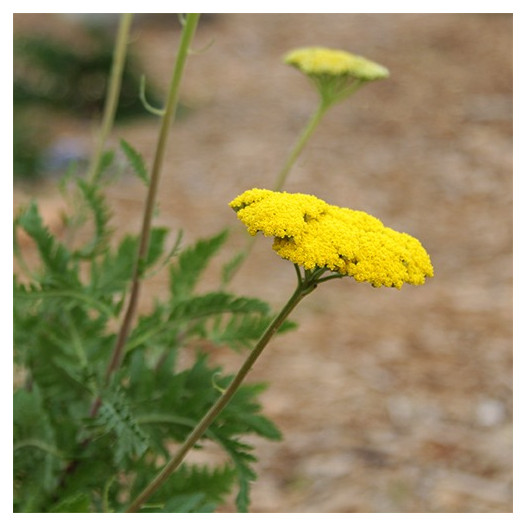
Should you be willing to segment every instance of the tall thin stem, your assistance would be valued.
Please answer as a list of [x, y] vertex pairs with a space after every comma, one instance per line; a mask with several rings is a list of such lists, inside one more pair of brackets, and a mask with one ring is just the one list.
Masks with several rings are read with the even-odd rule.
[[101, 127], [100, 131], [98, 135], [94, 153], [91, 159], [87, 177], [87, 181], [94, 182], [98, 176], [101, 158], [105, 144], [113, 126], [117, 109], [118, 101], [121, 85], [123, 71], [125, 62], [130, 30], [133, 18], [133, 14], [126, 13], [121, 15], [115, 44], [111, 71], [107, 89]]
[[139, 494], [125, 512], [129, 513], [136, 512], [159, 488], [180, 465], [187, 454], [203, 435], [214, 420], [230, 401], [262, 352], [270, 340], [300, 301], [315, 288], [317, 275], [313, 275], [304, 279], [300, 279], [294, 293], [266, 330], [235, 376], [231, 383], [192, 431], [175, 455], [164, 467], [150, 484]]
[[106, 373], [106, 382], [108, 382], [112, 374], [117, 370], [121, 363], [125, 344], [129, 334], [137, 306], [140, 288], [142, 268], [149, 246], [151, 226], [163, 161], [170, 129], [174, 119], [179, 97], [179, 91], [183, 73], [191, 42], [195, 33], [199, 18], [199, 14], [188, 14], [183, 29], [177, 57], [167, 98], [165, 110], [163, 115], [153, 164], [150, 179], [150, 183], [146, 200], [138, 250], [135, 262], [130, 294], [126, 311], [118, 334], [116, 343]]
[[320, 102], [315, 112], [311, 116], [309, 120], [290, 153], [285, 163], [276, 180], [274, 187], [274, 191], [280, 191], [283, 187], [284, 183], [294, 164], [311, 136], [312, 135], [329, 106], [321, 99]]

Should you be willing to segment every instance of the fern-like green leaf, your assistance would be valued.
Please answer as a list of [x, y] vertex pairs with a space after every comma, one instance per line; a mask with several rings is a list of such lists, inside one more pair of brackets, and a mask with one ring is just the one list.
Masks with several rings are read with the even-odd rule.
[[231, 313], [257, 313], [265, 316], [269, 311], [269, 307], [267, 303], [256, 298], [240, 297], [224, 292], [212, 292], [200, 296], [196, 296], [186, 300], [175, 302], [170, 315], [170, 319], [181, 320], [187, 320], [213, 316], [218, 314]]
[[91, 268], [91, 279], [89, 287], [94, 295], [104, 296], [126, 291], [132, 276], [134, 261], [137, 250], [137, 239], [133, 236], [125, 236], [120, 242], [115, 251], [107, 250], [99, 262], [93, 260]]
[[256, 457], [249, 452], [253, 450], [253, 447], [236, 439], [223, 437], [219, 439], [220, 443], [227, 452], [234, 463], [238, 481], [239, 489], [236, 499], [236, 505], [239, 512], [247, 513], [250, 503], [250, 486], [257, 478], [256, 472], [252, 469], [251, 464], [257, 461]]
[[118, 391], [108, 392], [104, 397], [101, 407], [97, 416], [96, 423], [102, 427], [103, 432], [114, 432], [116, 437], [114, 456], [115, 454], [115, 460], [118, 464], [126, 457], [135, 455], [140, 456], [148, 449], [148, 437], [136, 421], [133, 415], [128, 401], [125, 397], [123, 392], [119, 390]]
[[135, 175], [148, 187], [149, 183], [148, 171], [144, 160], [141, 154], [136, 150], [127, 142], [121, 138], [120, 142], [120, 146], [132, 168]]
[[71, 254], [64, 244], [60, 243], [44, 224], [41, 217], [36, 202], [31, 202], [27, 208], [16, 218], [15, 224], [23, 228], [28, 235], [33, 239], [37, 246], [41, 259], [45, 266], [50, 272], [52, 278], [61, 282], [73, 280], [77, 285], [76, 269], [70, 269]]
[[[46, 280], [46, 288], [43, 290], [34, 286], [26, 287], [23, 285], [14, 291], [14, 298], [18, 301], [24, 301], [26, 306], [28, 301], [36, 305], [39, 300], [56, 300], [56, 302], [62, 302], [62, 308], [71, 308], [76, 305], [83, 305], [87, 308], [94, 309], [104, 316], [111, 317], [114, 315], [113, 309], [93, 296], [78, 288], [60, 288], [60, 284]], [[54, 285], [54, 288], [49, 288], [50, 284]]]
[[[261, 404], [257, 401], [257, 397], [266, 390], [267, 386], [263, 383], [242, 385], [235, 394], [231, 402], [218, 417], [215, 424], [212, 427], [213, 431], [230, 437], [254, 434], [272, 440], [280, 440], [282, 437], [281, 433], [274, 423], [261, 414]], [[232, 378], [226, 377], [226, 386]]]
[[76, 253], [79, 257], [88, 258], [104, 249], [110, 232], [108, 226], [111, 215], [110, 210], [107, 204], [104, 196], [100, 190], [100, 186], [95, 184], [90, 183], [77, 177], [75, 180], [85, 202], [93, 217], [95, 232], [92, 240], [87, 243], [79, 250]]
[[[149, 349], [176, 347], [195, 338], [205, 339], [219, 345], [227, 345], [238, 351], [251, 347], [259, 338], [272, 319], [268, 304], [256, 298], [239, 297], [225, 292], [213, 292], [173, 302], [169, 310], [158, 305], [151, 314], [142, 316], [130, 336], [126, 347], [128, 351], [147, 345]], [[295, 325], [291, 321], [283, 329], [289, 329]]]
[[170, 290], [174, 299], [188, 298], [192, 294], [199, 279], [213, 256], [225, 242], [228, 234], [226, 230], [217, 235], [207, 239], [201, 240], [184, 250], [180, 255], [177, 263], [171, 270]]
[[[138, 236], [128, 236], [123, 238], [115, 251], [107, 250], [100, 262], [92, 261], [91, 281], [89, 287], [90, 293], [110, 301], [113, 294], [120, 293], [124, 294], [131, 279], [138, 248]], [[162, 227], [155, 227], [151, 232], [149, 249], [142, 265], [143, 272], [157, 264], [164, 252], [164, 243], [169, 230]]]
[[[207, 338], [218, 346], [225, 345], [236, 351], [240, 351], [252, 348], [262, 335], [272, 321], [273, 316], [256, 312], [242, 313], [234, 313], [228, 317], [222, 316], [217, 318], [206, 333]], [[279, 329], [278, 333], [282, 333], [297, 327], [294, 322], [287, 320]]]
[[257, 313], [239, 313], [230, 316], [225, 323], [222, 316], [217, 318], [208, 332], [207, 337], [214, 343], [219, 346], [226, 345], [236, 351], [239, 351], [251, 348], [259, 339], [271, 321], [271, 317]]
[[94, 175], [94, 180], [99, 181], [104, 172], [110, 168], [113, 163], [115, 156], [115, 152], [112, 150], [106, 150], [101, 155], [97, 169]]
[[[244, 314], [258, 316], [267, 316], [269, 309], [268, 304], [256, 298], [239, 297], [223, 292], [213, 292], [207, 294], [173, 302], [169, 310], [159, 306], [151, 313], [141, 317], [130, 336], [126, 347], [128, 351], [146, 344], [151, 348], [157, 345], [164, 346], [177, 345], [179, 336], [183, 331], [189, 339], [197, 334], [201, 337], [207, 337], [208, 330], [204, 326], [210, 323], [219, 315], [227, 315]], [[241, 335], [238, 348], [242, 348], [247, 341], [247, 335]], [[234, 341], [234, 335], [229, 340]]]
[[149, 269], [159, 261], [164, 252], [164, 245], [166, 237], [169, 231], [166, 227], [155, 227], [151, 229], [149, 245], [147, 255], [145, 262], [145, 269]]

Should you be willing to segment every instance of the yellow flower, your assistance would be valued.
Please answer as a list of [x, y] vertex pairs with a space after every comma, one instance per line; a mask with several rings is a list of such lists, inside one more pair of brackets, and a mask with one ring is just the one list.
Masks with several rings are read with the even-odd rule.
[[364, 81], [371, 81], [388, 77], [389, 73], [387, 68], [360, 56], [345, 51], [319, 47], [307, 47], [293, 50], [287, 54], [284, 58], [285, 63], [294, 66], [304, 73], [310, 76], [347, 76]]
[[331, 205], [314, 196], [258, 189], [253, 189], [245, 192], [229, 203], [252, 236], [260, 231], [266, 236], [274, 236], [273, 250], [282, 257], [308, 270], [324, 268], [341, 275], [348, 275], [361, 282], [366, 281], [376, 287], [385, 286], [400, 288], [405, 283], [420, 285], [425, 282], [425, 277], [433, 277], [433, 268], [428, 254], [417, 239], [405, 233], [401, 233], [384, 226], [381, 221], [367, 213]]

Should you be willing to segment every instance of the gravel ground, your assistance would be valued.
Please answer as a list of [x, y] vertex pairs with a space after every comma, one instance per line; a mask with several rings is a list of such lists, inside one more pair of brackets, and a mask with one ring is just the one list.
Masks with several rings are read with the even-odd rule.
[[[281, 64], [281, 56], [293, 46], [322, 45], [348, 49], [389, 67], [392, 77], [366, 87], [328, 114], [287, 181], [285, 190], [313, 193], [330, 203], [366, 211], [380, 218], [387, 225], [418, 237], [431, 255], [436, 275], [422, 287], [403, 286], [402, 290], [375, 289], [350, 279], [327, 283], [302, 303], [293, 316], [300, 328], [273, 341], [249, 377], [270, 383], [263, 399], [266, 414], [277, 422], [285, 436], [280, 443], [256, 442], [259, 478], [253, 488], [252, 512], [512, 512], [512, 15], [480, 14], [226, 14], [205, 17], [199, 27], [194, 48], [204, 50], [190, 58], [181, 100], [191, 109], [172, 134], [161, 185], [159, 223], [184, 230], [187, 242], [216, 233], [223, 226], [238, 226], [226, 203], [249, 187], [271, 187], [282, 162], [317, 101], [312, 88], [300, 73]], [[260, 296], [279, 309], [295, 285], [294, 270], [270, 250], [270, 240], [261, 239], [231, 286], [235, 291]], [[169, 81], [178, 32], [174, 17], [142, 17], [134, 27], [133, 48], [149, 76], [162, 86]], [[115, 228], [131, 231], [138, 230], [144, 194], [140, 183], [126, 178], [110, 194], [116, 208]], [[40, 31], [70, 39], [77, 34], [76, 21], [52, 15], [15, 15], [15, 31]], [[155, 120], [145, 119], [117, 127], [112, 140], [124, 137], [150, 160], [155, 146]], [[39, 195], [48, 222], [58, 225], [59, 201], [51, 181], [33, 185], [15, 183], [15, 204]], [[59, 119], [49, 127], [55, 138], [74, 138], [89, 147], [95, 124]], [[241, 358], [224, 349], [217, 349], [213, 358], [233, 370]], [[149, 285], [141, 307], [146, 309], [151, 296], [163, 293], [164, 281], [157, 277]], [[245, 240], [239, 228], [228, 246], [232, 251]], [[204, 286], [215, 286], [214, 268]], [[228, 503], [221, 511], [233, 511]]]

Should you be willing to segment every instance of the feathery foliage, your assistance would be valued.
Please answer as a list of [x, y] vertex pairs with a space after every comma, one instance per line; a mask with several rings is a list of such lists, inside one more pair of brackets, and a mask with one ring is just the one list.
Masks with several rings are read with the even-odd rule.
[[[60, 236], [50, 231], [43, 221], [36, 202], [25, 207], [14, 217], [15, 243], [21, 230], [35, 243], [39, 264], [30, 264], [24, 258], [25, 249], [16, 244], [15, 251], [17, 270], [14, 281], [14, 329], [15, 361], [24, 378], [16, 385], [14, 399], [14, 510], [20, 512], [98, 512], [121, 511], [123, 496], [132, 497], [157, 474], [159, 457], [167, 459], [174, 444], [181, 443], [233, 378], [211, 364], [203, 349], [226, 346], [240, 352], [255, 344], [273, 317], [268, 305], [259, 299], [237, 296], [221, 290], [195, 292], [206, 268], [228, 238], [225, 231], [180, 250], [181, 237], [168, 249], [169, 230], [159, 227], [152, 228], [149, 249], [140, 269], [143, 280], [152, 272], [166, 271], [169, 282], [166, 298], [157, 298], [150, 311], [142, 312], [128, 337], [123, 363], [108, 386], [104, 374], [116, 339], [115, 331], [133, 273], [133, 262], [138, 250], [138, 236], [127, 234], [118, 240], [110, 227], [111, 213], [103, 192], [105, 182], [100, 177], [94, 183], [72, 176], [76, 196], [87, 213], [80, 219], [73, 214], [64, 216], [67, 235]], [[214, 442], [224, 450], [224, 459], [217, 465], [189, 463], [173, 474], [143, 512], [211, 512], [237, 487], [238, 511], [248, 511], [250, 482], [255, 479], [255, 456], [245, 438], [251, 434], [277, 441], [281, 435], [272, 422], [262, 415], [258, 397], [264, 385], [244, 385], [206, 434], [199, 447]], [[145, 162], [131, 146], [123, 146], [132, 167], [140, 175]], [[66, 240], [81, 238], [76, 229], [91, 230], [88, 240], [73, 248]], [[101, 400], [97, 414], [92, 413], [94, 401]], [[188, 366], [179, 366], [182, 354]]]

